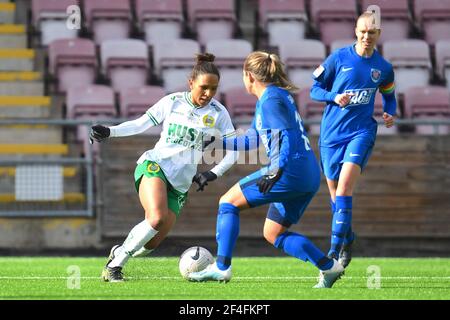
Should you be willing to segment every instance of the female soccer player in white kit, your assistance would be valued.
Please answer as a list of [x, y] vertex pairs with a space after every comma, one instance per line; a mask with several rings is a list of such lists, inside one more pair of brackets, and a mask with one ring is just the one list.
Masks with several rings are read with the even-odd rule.
[[113, 247], [102, 275], [104, 281], [114, 282], [123, 281], [122, 268], [131, 256], [145, 255], [156, 248], [167, 235], [175, 223], [186, 200], [188, 190], [193, 182], [198, 183], [200, 192], [211, 181], [224, 174], [237, 160], [237, 152], [227, 152], [222, 161], [209, 171], [196, 174], [198, 164], [202, 158], [203, 150], [202, 143], [204, 135], [211, 134], [212, 129], [218, 130], [223, 137], [234, 135], [235, 131], [230, 117], [225, 107], [213, 98], [217, 90], [220, 77], [219, 71], [213, 63], [215, 56], [210, 54], [199, 54], [189, 80], [190, 92], [179, 92], [165, 96], [138, 119], [110, 127], [96, 125], [91, 128], [90, 138], [99, 142], [109, 137], [120, 137], [138, 134], [151, 127], [162, 123], [163, 127], [160, 139], [152, 150], [145, 151], [137, 162], [135, 173], [135, 184], [141, 204], [145, 211], [145, 219], [133, 228], [122, 245]]

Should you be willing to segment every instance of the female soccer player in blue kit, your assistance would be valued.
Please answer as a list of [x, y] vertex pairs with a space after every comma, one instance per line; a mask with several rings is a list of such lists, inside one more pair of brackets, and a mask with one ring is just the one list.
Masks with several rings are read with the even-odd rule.
[[382, 116], [386, 127], [391, 127], [394, 123], [394, 116], [396, 112], [396, 102], [394, 90], [394, 74], [392, 65], [383, 58], [375, 48], [380, 35], [380, 25], [375, 14], [371, 12], [365, 12], [358, 18], [355, 31], [358, 40], [355, 44], [335, 51], [317, 68], [313, 74], [315, 81], [311, 89], [311, 99], [327, 102], [323, 115], [319, 142], [321, 163], [331, 197], [331, 204], [333, 217], [332, 224], [331, 246], [327, 256], [334, 258], [339, 258], [339, 262], [345, 267], [351, 262], [351, 248], [355, 235], [351, 230], [352, 214], [352, 195], [357, 181], [368, 161], [376, 139], [377, 123], [373, 118], [375, 94], [378, 88], [382, 95], [384, 112]]
[[308, 261], [320, 269], [322, 284], [317, 287], [331, 287], [344, 270], [336, 259], [330, 259], [307, 238], [300, 234], [288, 231], [289, 227], [298, 222], [320, 185], [320, 169], [303, 126], [301, 119], [290, 91], [297, 89], [288, 80], [279, 57], [265, 52], [258, 51], [250, 54], [245, 61], [243, 69], [243, 80], [248, 93], [255, 95], [258, 99], [252, 126], [244, 135], [223, 140], [222, 146], [226, 149], [237, 150], [248, 150], [258, 147], [259, 138], [263, 143], [270, 161], [269, 165], [240, 180], [220, 199], [216, 229], [216, 236], [218, 247], [216, 262], [208, 266], [205, 270], [187, 275], [191, 281], [229, 281], [231, 277], [231, 265], [232, 255], [239, 232], [239, 212], [251, 207], [255, 207], [270, 203], [263, 233], [266, 240], [289, 255], [304, 261]]

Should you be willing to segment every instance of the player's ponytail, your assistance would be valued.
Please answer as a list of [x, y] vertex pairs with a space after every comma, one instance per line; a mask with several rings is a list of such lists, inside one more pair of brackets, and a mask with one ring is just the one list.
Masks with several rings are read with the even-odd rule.
[[277, 54], [269, 53], [262, 51], [256, 51], [250, 54], [249, 54], [244, 63], [244, 70], [253, 74], [256, 79], [264, 83], [272, 83], [277, 86], [285, 89], [292, 93], [299, 89], [288, 79], [283, 64]]
[[220, 74], [218, 69], [213, 62], [214, 62], [215, 58], [216, 57], [212, 54], [208, 53], [203, 53], [205, 54], [197, 54], [196, 57], [196, 64], [195, 64], [191, 73], [190, 78], [194, 80], [200, 75], [207, 74], [212, 74], [217, 75], [220, 80]]

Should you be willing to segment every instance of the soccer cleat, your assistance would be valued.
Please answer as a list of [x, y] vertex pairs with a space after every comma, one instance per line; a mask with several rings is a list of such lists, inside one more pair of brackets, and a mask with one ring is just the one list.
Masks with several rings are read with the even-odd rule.
[[123, 282], [124, 280], [122, 271], [122, 267], [105, 267], [103, 270], [102, 275], [102, 279], [106, 282]]
[[340, 251], [338, 260], [341, 265], [345, 268], [349, 265], [352, 259], [352, 246], [356, 237], [355, 233], [353, 233], [353, 239], [348, 243], [343, 245]]
[[333, 266], [328, 270], [321, 271], [319, 272], [319, 276], [318, 283], [312, 288], [331, 288], [333, 285], [341, 276], [343, 274], [344, 268], [336, 259], [333, 259]]
[[202, 271], [189, 273], [187, 276], [188, 280], [193, 281], [201, 282], [206, 281], [213, 281], [226, 282], [230, 281], [231, 277], [231, 266], [226, 270], [219, 270], [216, 264], [217, 263], [213, 263], [209, 265], [203, 270]]

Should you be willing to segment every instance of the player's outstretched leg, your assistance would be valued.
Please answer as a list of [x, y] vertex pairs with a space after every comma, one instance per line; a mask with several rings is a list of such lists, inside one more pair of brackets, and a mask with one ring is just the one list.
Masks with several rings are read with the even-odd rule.
[[357, 235], [353, 232], [352, 231], [350, 237], [346, 238], [342, 247], [339, 254], [339, 263], [345, 268], [349, 265], [352, 259], [352, 247], [354, 243], [356, 236]]
[[230, 266], [225, 270], [221, 270], [217, 267], [216, 263], [213, 263], [209, 265], [203, 270], [198, 272], [195, 272], [188, 274], [188, 279], [191, 281], [203, 282], [204, 281], [212, 281], [227, 282], [231, 280], [232, 273], [231, 270], [231, 266]]
[[110, 253], [108, 257], [108, 260], [102, 272], [102, 279], [107, 282], [122, 282], [123, 280], [122, 267], [114, 267], [112, 268], [107, 265], [115, 258], [115, 250], [121, 247], [120, 245], [116, 245], [111, 248], [111, 249]]
[[344, 268], [336, 259], [333, 259], [333, 265], [330, 269], [321, 271], [319, 273], [319, 278], [318, 283], [313, 287], [316, 288], [331, 288], [333, 285], [341, 276], [343, 274]]

